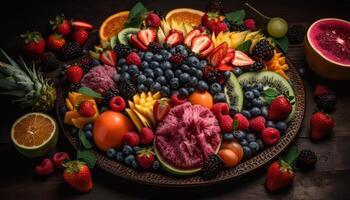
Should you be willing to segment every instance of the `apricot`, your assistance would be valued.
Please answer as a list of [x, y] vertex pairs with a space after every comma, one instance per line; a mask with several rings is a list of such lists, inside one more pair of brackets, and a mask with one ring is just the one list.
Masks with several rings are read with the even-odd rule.
[[238, 157], [235, 152], [229, 149], [221, 149], [218, 154], [219, 156], [223, 161], [226, 167], [233, 167], [237, 165], [239, 161]]
[[221, 146], [221, 149], [229, 149], [235, 153], [238, 157], [238, 161], [239, 163], [242, 159], [244, 154], [242, 146], [240, 145], [238, 141], [234, 140], [233, 141], [227, 142], [223, 142]]
[[188, 98], [188, 101], [192, 103], [194, 105], [201, 105], [210, 109], [213, 107], [213, 96], [207, 91], [202, 92], [198, 91], [194, 91]]

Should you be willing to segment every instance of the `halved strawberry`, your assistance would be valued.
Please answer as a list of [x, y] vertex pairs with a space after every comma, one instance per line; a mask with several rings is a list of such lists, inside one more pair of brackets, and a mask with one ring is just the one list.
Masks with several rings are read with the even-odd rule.
[[228, 48], [228, 44], [225, 42], [223, 42], [213, 50], [211, 54], [210, 54], [208, 59], [209, 63], [213, 66], [218, 66], [225, 57], [227, 53]]
[[133, 35], [130, 35], [130, 43], [135, 47], [141, 50], [145, 51], [147, 50], [147, 46], [146, 46], [139, 40], [137, 36]]
[[232, 62], [235, 56], [235, 53], [233, 52], [227, 52], [226, 56], [222, 59], [221, 64], [225, 64], [230, 63]]
[[166, 43], [171, 47], [176, 46], [182, 43], [183, 41], [183, 36], [182, 32], [176, 31], [171, 31], [165, 39], [165, 43]]
[[231, 65], [225, 64], [221, 64], [216, 68], [220, 71], [229, 71], [233, 70], [233, 67]]
[[152, 29], [144, 29], [140, 31], [139, 31], [137, 35], [138, 39], [146, 46], [148, 46], [150, 42], [151, 42], [155, 41], [156, 37], [156, 31]]
[[104, 52], [100, 54], [100, 56], [99, 60], [103, 63], [111, 66], [115, 66], [116, 64], [117, 57], [116, 53], [112, 50], [108, 50], [104, 51]]
[[233, 48], [228, 48], [227, 53], [234, 53], [235, 51], [235, 49]]
[[204, 51], [200, 53], [199, 57], [201, 58], [205, 58], [209, 56], [210, 54], [214, 49], [214, 44], [215, 43], [211, 42], [210, 46], [205, 50]]
[[191, 46], [191, 50], [195, 53], [200, 53], [204, 51], [209, 47], [212, 42], [211, 38], [207, 35], [197, 35], [192, 39]]
[[94, 26], [84, 21], [80, 21], [74, 20], [72, 23], [72, 27], [76, 30], [90, 30], [94, 29]]
[[195, 29], [193, 30], [187, 34], [185, 38], [184, 39], [184, 44], [189, 47], [191, 47], [192, 39], [196, 36], [201, 34], [200, 30], [199, 29]]
[[232, 62], [232, 65], [237, 66], [244, 66], [254, 64], [252, 63], [256, 62], [243, 52], [238, 50], [235, 51], [235, 56]]

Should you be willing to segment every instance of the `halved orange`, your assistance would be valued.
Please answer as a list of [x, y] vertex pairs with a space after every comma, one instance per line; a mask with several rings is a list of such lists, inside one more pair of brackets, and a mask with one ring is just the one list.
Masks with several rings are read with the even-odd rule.
[[188, 8], [176, 8], [178, 9], [174, 9], [168, 12], [165, 19], [168, 21], [172, 21], [173, 20], [177, 22], [183, 22], [189, 24], [190, 24], [193, 26], [197, 26], [201, 24], [201, 19], [202, 17], [205, 13], [199, 10]]
[[100, 27], [99, 32], [100, 39], [103, 41], [106, 41], [117, 34], [124, 28], [124, 24], [127, 20], [128, 19], [129, 11], [123, 11], [112, 15], [105, 20]]

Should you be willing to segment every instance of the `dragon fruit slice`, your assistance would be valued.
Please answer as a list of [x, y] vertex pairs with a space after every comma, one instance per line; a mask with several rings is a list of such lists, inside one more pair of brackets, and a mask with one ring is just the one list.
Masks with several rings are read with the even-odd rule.
[[88, 87], [103, 95], [110, 89], [116, 89], [116, 85], [112, 77], [117, 73], [115, 68], [107, 65], [100, 65], [93, 68], [85, 75], [81, 81], [81, 85], [87, 87]]

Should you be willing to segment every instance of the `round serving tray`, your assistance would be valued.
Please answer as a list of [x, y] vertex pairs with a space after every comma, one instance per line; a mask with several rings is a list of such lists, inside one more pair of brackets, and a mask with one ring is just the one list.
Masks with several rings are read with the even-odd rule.
[[[277, 157], [290, 145], [297, 135], [303, 121], [305, 109], [305, 92], [302, 80], [297, 70], [287, 57], [287, 62], [289, 66], [288, 75], [290, 78], [296, 97], [296, 110], [294, 118], [289, 123], [288, 129], [285, 134], [276, 145], [267, 148], [263, 151], [247, 160], [242, 162], [233, 168], [225, 169], [215, 178], [211, 180], [203, 180], [198, 174], [196, 175], [180, 177], [175, 176], [167, 172], [153, 172], [139, 171], [127, 166], [122, 163], [112, 159], [110, 159], [102, 152], [95, 148], [91, 150], [97, 157], [97, 166], [102, 169], [110, 173], [128, 180], [144, 184], [168, 187], [183, 187], [200, 186], [214, 184], [232, 180], [236, 180], [253, 172], [266, 165]], [[63, 133], [76, 150], [79, 146], [79, 138], [71, 133], [71, 128], [63, 123], [64, 115], [60, 109], [65, 103], [65, 99], [67, 95], [67, 85], [65, 80], [62, 80], [58, 88], [58, 93], [56, 105], [56, 111], [59, 124]]]

